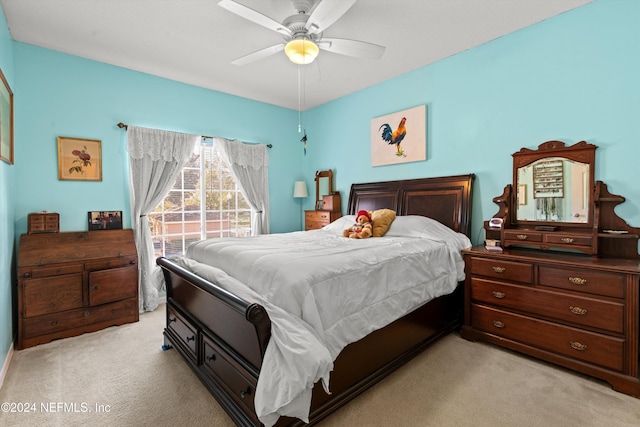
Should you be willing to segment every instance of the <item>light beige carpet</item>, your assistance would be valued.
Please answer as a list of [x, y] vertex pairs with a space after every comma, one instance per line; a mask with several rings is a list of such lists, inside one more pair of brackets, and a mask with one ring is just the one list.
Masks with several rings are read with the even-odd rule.
[[[486, 344], [469, 342], [452, 333], [320, 424], [325, 427], [350, 426], [509, 426], [588, 426], [640, 426], [640, 400], [613, 391], [607, 384]], [[0, 426], [234, 426], [231, 421], [175, 350], [163, 352], [164, 306], [154, 312], [142, 314], [140, 322], [50, 343], [15, 352], [0, 394], [0, 401], [28, 407], [32, 412], [0, 413]]]

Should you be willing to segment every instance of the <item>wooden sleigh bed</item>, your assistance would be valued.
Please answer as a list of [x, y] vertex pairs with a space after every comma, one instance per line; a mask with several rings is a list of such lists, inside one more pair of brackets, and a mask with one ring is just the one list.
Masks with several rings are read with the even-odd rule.
[[[166, 348], [175, 348], [237, 425], [245, 426], [261, 425], [254, 411], [253, 397], [266, 348], [270, 338], [271, 324], [265, 309], [260, 305], [246, 301], [183, 268], [166, 258], [159, 258], [156, 263], [162, 268], [167, 286], [167, 325], [164, 332]], [[404, 364], [425, 348], [461, 325], [463, 304], [461, 285], [451, 294], [437, 298], [390, 324], [345, 347], [336, 360], [331, 375], [331, 395], [326, 394], [319, 382], [314, 387], [310, 415], [310, 425], [315, 424]], [[394, 209], [398, 215], [421, 215], [435, 219], [454, 230], [469, 236], [473, 180], [474, 174], [455, 176], [359, 184], [352, 185], [348, 201], [348, 214], [354, 214], [359, 210]], [[276, 426], [300, 426], [306, 424], [298, 419], [281, 417]]]

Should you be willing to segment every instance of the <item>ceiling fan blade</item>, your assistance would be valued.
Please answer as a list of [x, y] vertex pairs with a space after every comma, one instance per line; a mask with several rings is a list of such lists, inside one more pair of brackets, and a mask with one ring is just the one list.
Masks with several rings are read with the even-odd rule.
[[236, 65], [243, 65], [254, 62], [280, 52], [284, 50], [285, 44], [278, 44], [249, 54], [236, 59], [230, 63]]
[[348, 39], [330, 38], [323, 38], [317, 43], [319, 48], [331, 52], [354, 57], [369, 59], [380, 59], [385, 51], [385, 47], [371, 43]]
[[322, 0], [316, 7], [310, 16], [305, 26], [309, 33], [316, 34], [320, 33], [334, 23], [352, 7], [356, 0]]
[[241, 17], [264, 27], [288, 36], [292, 35], [291, 31], [280, 23], [250, 8], [231, 0], [222, 0], [218, 2], [219, 6]]

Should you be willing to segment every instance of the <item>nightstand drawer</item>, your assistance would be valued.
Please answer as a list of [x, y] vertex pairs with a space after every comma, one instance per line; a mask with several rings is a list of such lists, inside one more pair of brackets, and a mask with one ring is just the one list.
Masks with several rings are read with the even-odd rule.
[[530, 264], [506, 261], [498, 259], [490, 259], [470, 257], [471, 267], [467, 274], [478, 275], [512, 281], [516, 281], [524, 283], [532, 283], [533, 273], [533, 266]]
[[583, 326], [596, 328], [622, 334], [624, 330], [624, 304], [620, 303], [579, 296], [523, 286], [507, 284], [473, 277], [471, 281], [471, 297], [475, 301], [530, 313], [548, 318], [553, 318]]
[[315, 221], [326, 222], [327, 224], [330, 222], [330, 218], [331, 216], [329, 211], [306, 211], [305, 214], [305, 220], [308, 221]]
[[496, 309], [472, 304], [472, 326], [489, 333], [552, 352], [605, 367], [619, 372], [623, 371], [625, 340], [618, 338], [590, 332]]
[[539, 281], [540, 285], [548, 286], [582, 292], [619, 298], [624, 298], [625, 280], [626, 276], [621, 274], [591, 271], [589, 270], [567, 269], [545, 266], [540, 266], [539, 271]]
[[314, 230], [319, 229], [329, 224], [337, 219], [341, 216], [340, 212], [333, 212], [321, 210], [316, 210], [314, 211], [305, 211], [305, 230]]

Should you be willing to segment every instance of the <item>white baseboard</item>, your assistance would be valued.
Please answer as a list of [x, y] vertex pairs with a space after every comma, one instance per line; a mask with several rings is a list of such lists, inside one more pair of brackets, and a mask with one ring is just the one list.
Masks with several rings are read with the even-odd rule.
[[12, 342], [3, 364], [2, 369], [0, 372], [0, 389], [2, 388], [6, 374], [8, 370], [14, 351], [14, 347]]

